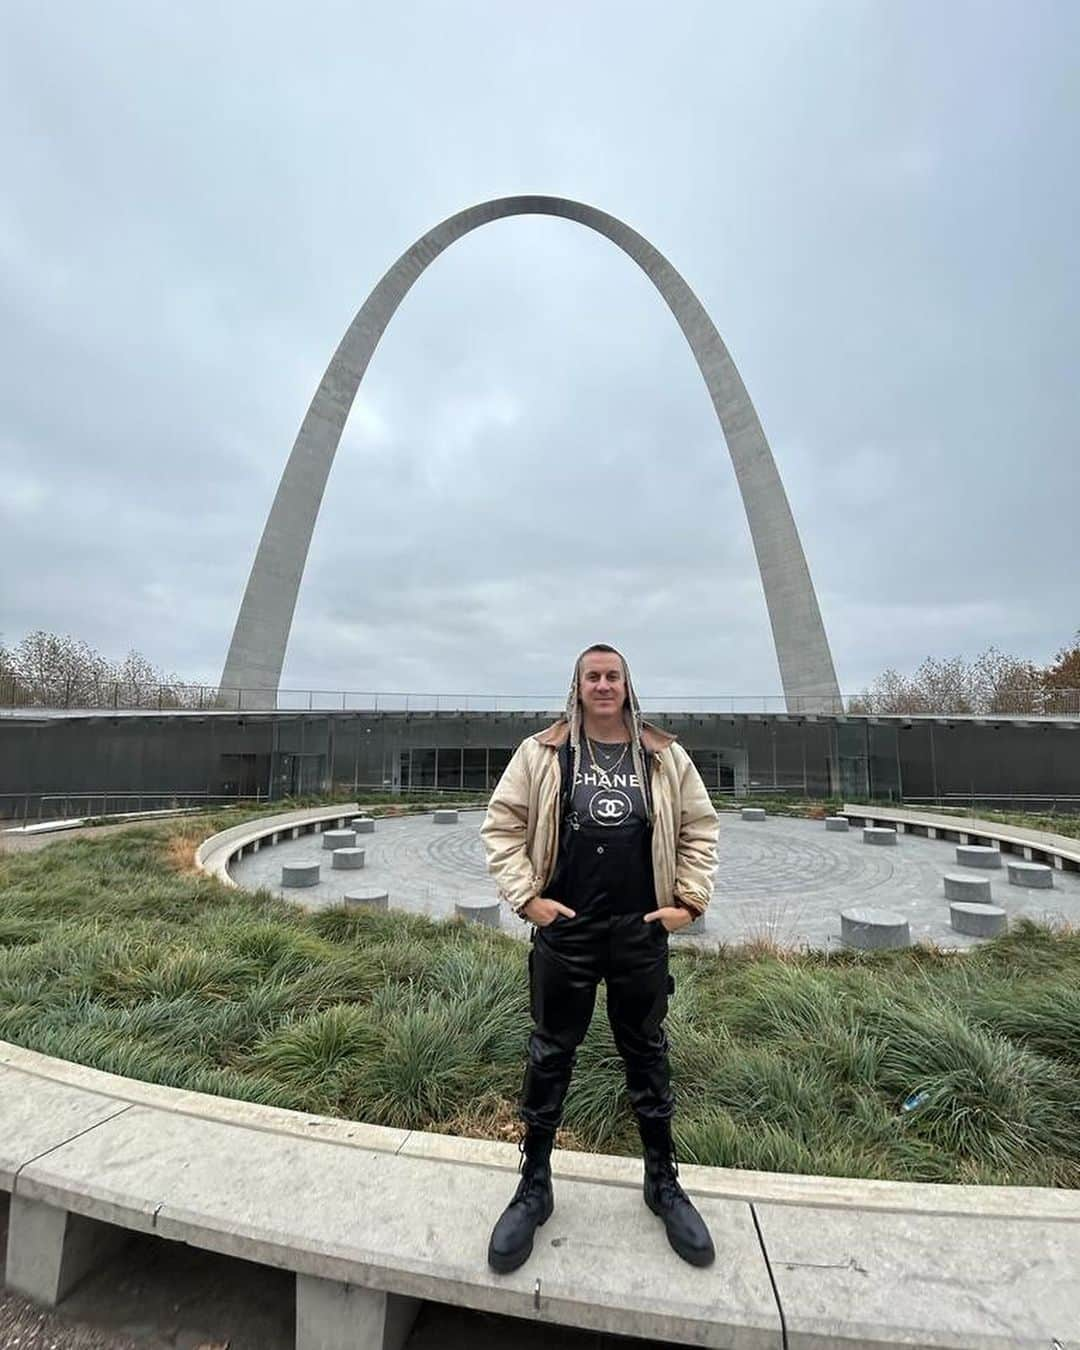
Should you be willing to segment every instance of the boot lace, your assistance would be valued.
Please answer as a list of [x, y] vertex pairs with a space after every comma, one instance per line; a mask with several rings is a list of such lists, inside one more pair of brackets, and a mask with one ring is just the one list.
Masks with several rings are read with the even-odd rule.
[[653, 1178], [654, 1189], [658, 1200], [664, 1207], [669, 1207], [680, 1201], [686, 1201], [687, 1197], [678, 1180], [679, 1171], [678, 1162], [674, 1154], [663, 1154], [658, 1157]]
[[518, 1148], [520, 1153], [518, 1168], [521, 1178], [511, 1203], [529, 1203], [530, 1199], [541, 1199], [546, 1190], [545, 1174], [549, 1165], [546, 1161], [531, 1159], [528, 1155], [523, 1141], [519, 1141]]

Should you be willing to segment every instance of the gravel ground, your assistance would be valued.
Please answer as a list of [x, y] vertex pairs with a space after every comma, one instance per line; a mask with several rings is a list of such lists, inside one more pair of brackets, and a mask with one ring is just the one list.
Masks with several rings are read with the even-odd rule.
[[85, 1324], [69, 1323], [52, 1313], [47, 1313], [11, 1294], [0, 1292], [0, 1346], [5, 1350], [142, 1350], [129, 1337], [102, 1332]]

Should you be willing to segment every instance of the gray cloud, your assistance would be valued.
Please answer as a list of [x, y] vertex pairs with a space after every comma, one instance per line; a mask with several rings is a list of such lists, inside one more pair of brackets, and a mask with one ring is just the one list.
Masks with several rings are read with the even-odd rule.
[[[729, 344], [769, 434], [803, 538], [844, 689], [857, 688], [883, 667], [996, 645], [1044, 659], [1076, 629], [1078, 191], [1075, 174], [1077, 10], [1062, 4], [668, 6], [662, 26], [646, 5], [258, 6], [6, 5], [0, 51], [0, 429], [2, 570], [0, 632], [10, 642], [34, 626], [76, 633], [115, 656], [132, 646], [193, 678], [216, 679], [261, 527], [302, 414], [348, 321], [384, 268], [436, 220], [476, 200], [524, 190], [580, 197], [622, 217], [656, 242], [699, 292]], [[284, 679], [292, 687], [559, 692], [572, 651], [600, 634], [624, 645], [647, 692], [778, 692], [779, 682], [748, 530], [719, 428], [682, 336], [647, 280], [606, 242], [564, 221], [520, 218], [480, 230], [437, 261], [403, 304], [370, 368], [335, 465], [303, 584]]]

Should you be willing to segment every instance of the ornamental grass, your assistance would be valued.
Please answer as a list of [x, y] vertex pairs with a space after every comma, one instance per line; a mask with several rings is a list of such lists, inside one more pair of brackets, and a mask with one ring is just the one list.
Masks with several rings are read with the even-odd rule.
[[[230, 890], [191, 868], [193, 844], [223, 824], [209, 816], [52, 843], [38, 852], [0, 855], [0, 1039], [130, 1077], [225, 1096], [402, 1128], [512, 1139], [529, 1027], [525, 944], [481, 926], [335, 908], [311, 915], [269, 894]], [[791, 953], [764, 945], [710, 951], [672, 946], [676, 990], [667, 1020], [677, 1097], [676, 1138], [683, 1161], [752, 1169], [902, 1180], [1080, 1186], [1080, 933], [1019, 922], [1009, 934], [962, 955], [924, 947], [885, 953]], [[637, 1141], [601, 991], [566, 1106], [563, 1146], [632, 1155]]]

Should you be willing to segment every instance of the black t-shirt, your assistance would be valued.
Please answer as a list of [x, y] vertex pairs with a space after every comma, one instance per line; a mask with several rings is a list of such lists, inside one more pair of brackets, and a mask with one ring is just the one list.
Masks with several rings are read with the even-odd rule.
[[641, 783], [633, 764], [630, 742], [611, 744], [593, 741], [591, 754], [589, 742], [583, 737], [581, 746], [579, 770], [575, 778], [571, 806], [579, 825], [629, 832], [640, 827], [647, 817]]

